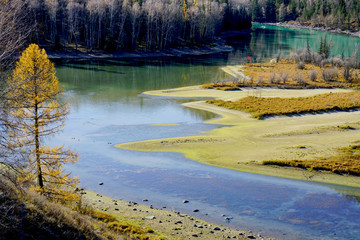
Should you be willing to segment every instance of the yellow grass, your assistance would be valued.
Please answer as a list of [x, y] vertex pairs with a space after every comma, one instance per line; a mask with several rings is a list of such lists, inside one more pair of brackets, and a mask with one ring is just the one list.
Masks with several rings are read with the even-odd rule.
[[332, 157], [326, 159], [306, 160], [296, 160], [274, 161], [264, 161], [263, 164], [265, 165], [269, 165], [288, 166], [309, 169], [330, 171], [335, 173], [339, 173], [355, 175], [360, 175], [360, 145], [351, 145], [353, 146], [346, 147], [341, 149], [341, 153]]
[[[338, 76], [335, 81], [326, 82], [322, 76], [323, 69], [312, 64], [305, 64], [305, 69], [297, 69], [297, 63], [282, 60], [278, 63], [262, 63], [248, 64], [236, 66], [230, 66], [222, 68], [226, 73], [231, 75], [234, 79], [231, 81], [227, 81], [215, 83], [205, 84], [202, 87], [206, 89], [217, 89], [222, 90], [230, 88], [234, 90], [240, 87], [275, 87], [289, 89], [299, 89], [303, 88], [307, 89], [320, 88], [340, 88], [347, 87], [358, 88], [360, 85], [360, 79], [352, 78], [352, 82], [347, 82], [343, 76], [344, 70], [341, 66], [337, 68]], [[313, 71], [316, 71], [316, 79], [312, 81], [309, 74]], [[305, 83], [300, 83], [296, 80], [296, 76], [300, 76], [304, 79]], [[352, 73], [354, 77], [355, 72], [359, 75], [360, 71], [353, 68]], [[284, 83], [284, 75], [288, 76], [286, 81]], [[332, 67], [327, 66], [327, 70]]]
[[310, 97], [288, 98], [267, 98], [250, 96], [248, 97], [242, 98], [236, 101], [212, 100], [205, 101], [208, 103], [231, 109], [239, 110], [251, 113], [252, 117], [260, 119], [266, 116], [277, 115], [283, 115], [305, 113], [314, 113], [323, 111], [338, 110], [347, 110], [360, 107], [360, 92], [350, 92], [348, 93], [329, 93]]

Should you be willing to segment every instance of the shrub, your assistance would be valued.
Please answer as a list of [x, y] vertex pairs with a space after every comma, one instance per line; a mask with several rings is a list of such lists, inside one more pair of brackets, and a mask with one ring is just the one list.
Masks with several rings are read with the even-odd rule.
[[306, 81], [303, 76], [302, 74], [296, 74], [294, 78], [294, 79], [298, 84], [302, 85], [306, 83]]
[[316, 81], [317, 77], [317, 73], [315, 69], [314, 69], [310, 71], [309, 76], [309, 77], [311, 81]]
[[323, 59], [321, 62], [320, 66], [324, 68], [328, 65], [330, 65], [331, 64], [329, 60], [327, 59]]
[[256, 85], [262, 85], [264, 83], [263, 76], [259, 76], [256, 82]]
[[320, 54], [316, 53], [313, 53], [313, 63], [318, 66], [321, 66], [321, 61], [322, 63], [323, 58]]
[[351, 82], [351, 80], [352, 76], [350, 66], [349, 64], [345, 64], [344, 69], [343, 75], [345, 80], [349, 82]]
[[335, 81], [337, 80], [338, 76], [338, 69], [336, 68], [333, 68], [329, 69], [323, 69], [322, 74], [324, 81], [328, 82]]
[[276, 76], [275, 72], [273, 73], [272, 74], [269, 79], [270, 84], [271, 83], [275, 83], [276, 81]]
[[335, 56], [337, 57], [333, 57], [329, 59], [329, 61], [332, 66], [341, 67], [344, 65], [344, 62], [341, 56]]
[[250, 76], [249, 83], [250, 86], [252, 86], [254, 82], [254, 77]]
[[359, 76], [357, 71], [355, 71], [354, 74], [354, 80], [357, 81], [359, 80]]
[[283, 82], [281, 83], [286, 84], [286, 82], [287, 82], [289, 77], [288, 73], [282, 73], [281, 71], [279, 78], [279, 82]]
[[304, 70], [305, 68], [305, 62], [301, 61], [297, 66], [297, 69]]

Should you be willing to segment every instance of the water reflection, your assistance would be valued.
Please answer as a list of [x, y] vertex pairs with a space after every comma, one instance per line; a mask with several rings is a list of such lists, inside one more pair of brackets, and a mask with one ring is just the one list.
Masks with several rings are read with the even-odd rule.
[[227, 43], [235, 47], [235, 51], [229, 55], [229, 62], [234, 64], [237, 62], [246, 61], [248, 56], [252, 57], [252, 60], [256, 62], [260, 62], [273, 57], [280, 52], [285, 56], [297, 50], [306, 48], [308, 40], [311, 49], [318, 52], [321, 38], [326, 39], [331, 46], [331, 55], [333, 56], [340, 55], [344, 57], [351, 56], [360, 45], [360, 38], [314, 30], [304, 29], [291, 29], [282, 27], [258, 24], [254, 24], [251, 35], [244, 35], [236, 37], [227, 38]]

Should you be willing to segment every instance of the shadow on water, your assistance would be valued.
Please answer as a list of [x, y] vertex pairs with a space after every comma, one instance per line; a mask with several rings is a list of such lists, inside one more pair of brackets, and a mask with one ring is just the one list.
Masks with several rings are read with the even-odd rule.
[[[65, 60], [56, 63], [57, 74], [66, 91], [66, 97], [72, 108], [64, 133], [53, 139], [52, 144], [62, 143], [70, 145], [81, 154], [79, 160], [74, 166], [67, 166], [75, 175], [79, 175], [83, 186], [91, 190], [117, 198], [139, 202], [145, 198], [149, 199], [148, 204], [184, 212], [210, 221], [236, 228], [246, 228], [283, 239], [357, 239], [359, 235], [360, 218], [359, 189], [332, 185], [305, 182], [245, 173], [203, 165], [185, 158], [182, 154], [141, 152], [116, 149], [112, 145], [120, 143], [153, 139], [197, 135], [222, 126], [206, 124], [202, 122], [217, 116], [208, 112], [186, 108], [179, 104], [187, 100], [177, 99], [154, 98], [138, 94], [148, 90], [163, 89], [208, 83], [223, 77], [219, 67], [229, 64], [237, 64], [248, 56], [256, 56], [260, 59], [275, 57], [279, 49], [285, 52], [306, 46], [306, 38], [318, 38], [319, 35], [300, 30], [283, 30], [279, 28], [260, 25], [261, 29], [255, 28], [250, 38], [242, 36], [231, 38], [237, 51], [228, 55], [221, 54], [208, 57], [136, 60], [121, 61], [108, 59], [99, 61]], [[230, 222], [225, 222], [222, 214], [233, 217]], [[182, 204], [183, 199], [191, 200], [189, 204]], [[347, 46], [354, 45], [349, 37]], [[200, 213], [192, 213], [193, 209], [199, 209]], [[97, 185], [99, 181], [104, 182], [102, 186]], [[333, 39], [340, 36], [328, 35]], [[341, 36], [342, 42], [347, 40]]]

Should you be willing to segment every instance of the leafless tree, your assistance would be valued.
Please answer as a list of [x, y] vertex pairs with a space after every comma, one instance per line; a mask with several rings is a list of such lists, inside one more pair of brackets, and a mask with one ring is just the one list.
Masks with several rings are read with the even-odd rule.
[[13, 58], [15, 53], [23, 46], [26, 40], [30, 33], [31, 28], [30, 30], [29, 26], [25, 25], [25, 21], [24, 2], [20, 0], [9, 0], [5, 1], [1, 1], [2, 3], [0, 9], [0, 72], [9, 64], [9, 60]]

